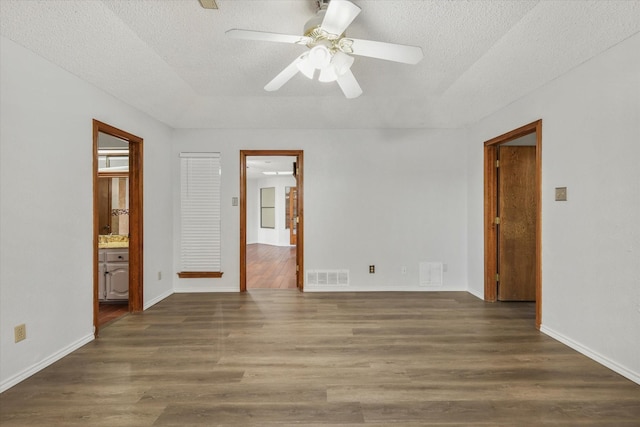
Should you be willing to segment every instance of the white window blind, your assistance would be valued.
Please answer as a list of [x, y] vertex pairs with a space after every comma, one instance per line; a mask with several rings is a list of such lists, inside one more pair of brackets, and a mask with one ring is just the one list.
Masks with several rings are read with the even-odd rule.
[[220, 218], [221, 186], [220, 157], [219, 153], [180, 153], [181, 173], [181, 243], [180, 252], [182, 272], [221, 272], [221, 233]]

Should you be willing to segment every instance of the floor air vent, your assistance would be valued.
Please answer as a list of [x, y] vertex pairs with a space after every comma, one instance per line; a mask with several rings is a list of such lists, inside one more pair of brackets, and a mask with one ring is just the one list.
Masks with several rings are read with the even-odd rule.
[[328, 286], [349, 286], [349, 270], [307, 270], [307, 285]]

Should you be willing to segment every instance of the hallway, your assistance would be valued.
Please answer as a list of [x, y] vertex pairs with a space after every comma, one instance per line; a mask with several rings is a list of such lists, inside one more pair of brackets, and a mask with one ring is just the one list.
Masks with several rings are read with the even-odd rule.
[[247, 289], [296, 289], [296, 246], [287, 246], [283, 247], [261, 244], [247, 244]]

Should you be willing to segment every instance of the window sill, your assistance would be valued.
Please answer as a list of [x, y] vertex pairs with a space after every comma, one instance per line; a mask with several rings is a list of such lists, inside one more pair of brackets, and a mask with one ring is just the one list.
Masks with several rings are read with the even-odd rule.
[[180, 272], [178, 273], [177, 273], [179, 278], [187, 278], [185, 279], [192, 278], [221, 278], [223, 274], [223, 272]]

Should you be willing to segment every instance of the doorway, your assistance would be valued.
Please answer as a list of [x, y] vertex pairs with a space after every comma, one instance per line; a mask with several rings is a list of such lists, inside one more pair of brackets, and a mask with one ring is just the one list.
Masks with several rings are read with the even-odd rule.
[[285, 192], [285, 212], [286, 216], [285, 221], [286, 227], [289, 231], [289, 239], [290, 245], [296, 246], [297, 242], [297, 214], [298, 210], [297, 203], [297, 187], [286, 187]]
[[[271, 257], [275, 256], [283, 269], [290, 263], [288, 255], [279, 252], [294, 253], [294, 286], [303, 291], [303, 220], [304, 216], [303, 201], [303, 150], [240, 150], [240, 291], [244, 293], [247, 289], [249, 262], [249, 256], [262, 253]], [[295, 233], [295, 246], [282, 249], [258, 247], [254, 245], [248, 245], [249, 226], [248, 213], [254, 207], [249, 205], [249, 191], [248, 186], [249, 174], [248, 169], [252, 158], [260, 158], [277, 160], [283, 158], [288, 158], [290, 165], [282, 171], [290, 171], [293, 177], [287, 185], [282, 187], [281, 191], [274, 186], [260, 187], [259, 220], [261, 229], [267, 232], [271, 230], [275, 231], [281, 218], [283, 226], [278, 232], [283, 234], [282, 238], [290, 244], [293, 238], [291, 233]], [[277, 214], [275, 195], [282, 193], [282, 209]], [[287, 207], [291, 208], [292, 194], [295, 198], [295, 211], [293, 215]], [[296, 225], [291, 229], [292, 220]], [[290, 205], [284, 204], [287, 199]], [[274, 254], [274, 249], [279, 253]]]
[[486, 301], [536, 301], [536, 327], [540, 329], [541, 321], [541, 137], [542, 120], [534, 122], [492, 139], [484, 143], [484, 190], [485, 268], [484, 293]]
[[[94, 232], [93, 247], [94, 271], [93, 288], [94, 336], [98, 336], [101, 324], [100, 301], [110, 301], [114, 304], [121, 302], [126, 308], [126, 312], [141, 312], [143, 308], [142, 224], [142, 139], [134, 135], [93, 119], [93, 202]], [[119, 314], [123, 311], [111, 307], [103, 311], [102, 320]]]

